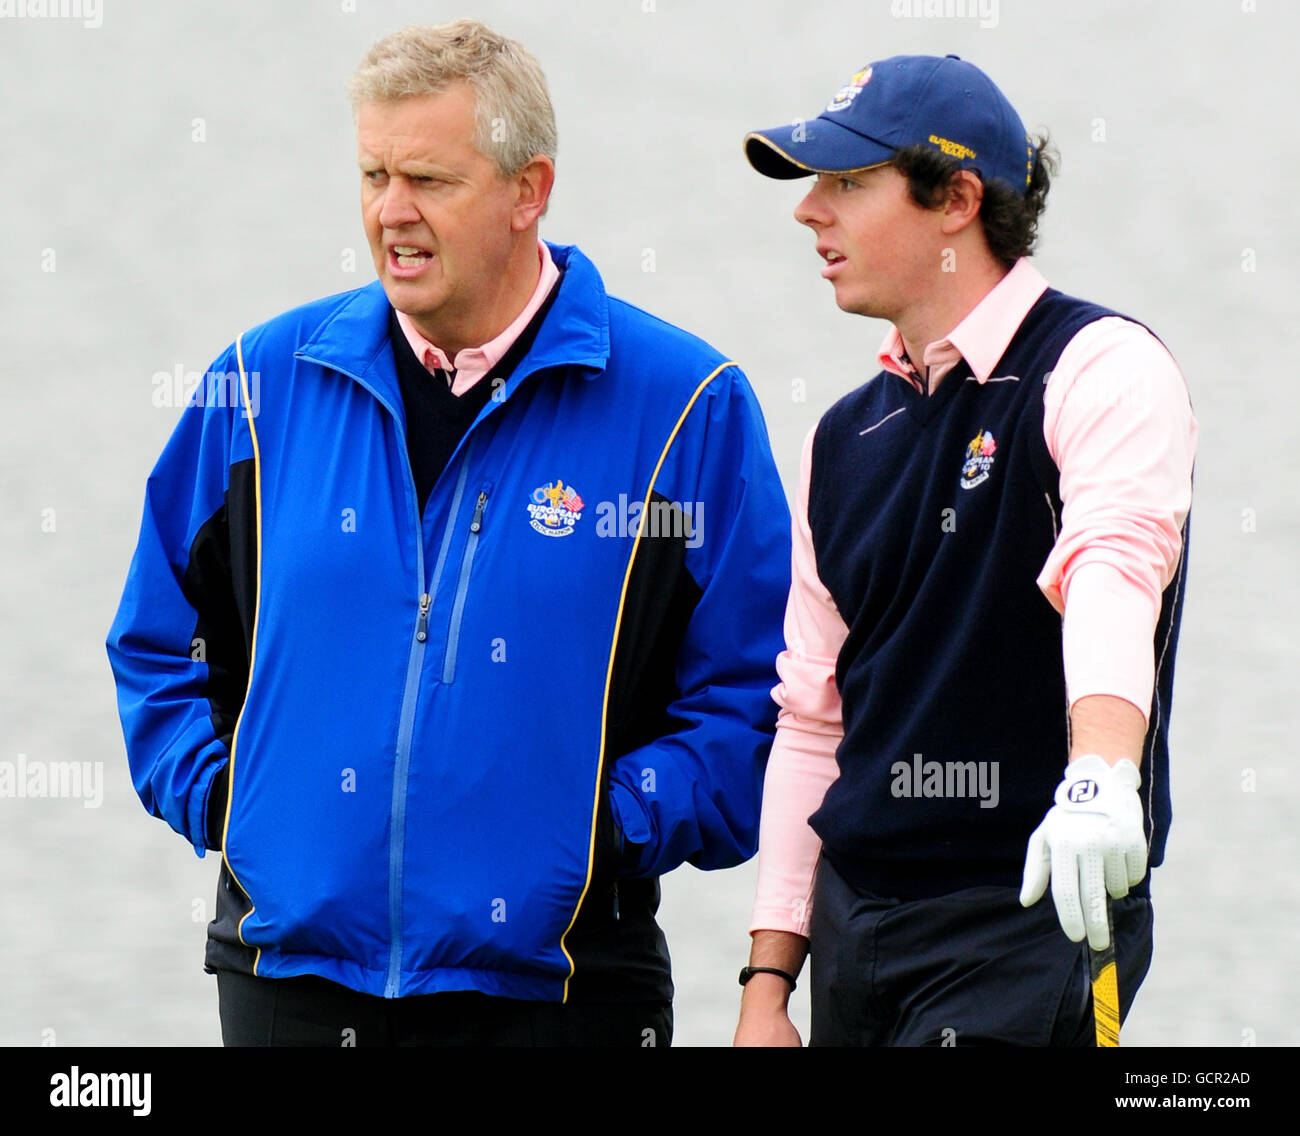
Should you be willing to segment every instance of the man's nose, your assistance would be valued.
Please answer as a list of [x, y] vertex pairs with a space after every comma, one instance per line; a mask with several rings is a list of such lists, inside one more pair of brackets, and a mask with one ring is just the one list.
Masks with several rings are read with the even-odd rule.
[[409, 180], [400, 174], [389, 177], [384, 188], [383, 199], [379, 215], [379, 220], [382, 227], [388, 229], [396, 229], [419, 221], [420, 215], [415, 205], [413, 193]]
[[818, 182], [814, 182], [810, 190], [798, 204], [794, 211], [794, 218], [800, 223], [814, 227], [827, 224], [830, 220], [825, 207]]

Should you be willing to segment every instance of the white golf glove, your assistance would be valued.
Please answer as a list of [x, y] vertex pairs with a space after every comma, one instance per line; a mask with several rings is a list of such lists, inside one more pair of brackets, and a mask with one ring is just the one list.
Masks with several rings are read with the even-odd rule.
[[1044, 895], [1049, 879], [1060, 925], [1069, 939], [1079, 943], [1086, 935], [1093, 950], [1102, 950], [1111, 942], [1106, 897], [1121, 898], [1146, 875], [1148, 849], [1144, 829], [1144, 809], [1137, 791], [1141, 782], [1138, 768], [1126, 758], [1112, 766], [1099, 756], [1091, 753], [1070, 763], [1055, 793], [1055, 804], [1029, 839], [1020, 902], [1029, 908]]

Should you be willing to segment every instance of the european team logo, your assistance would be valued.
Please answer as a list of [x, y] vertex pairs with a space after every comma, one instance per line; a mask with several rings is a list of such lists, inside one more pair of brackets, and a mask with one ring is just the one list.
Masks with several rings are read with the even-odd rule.
[[572, 486], [567, 486], [559, 478], [552, 483], [536, 488], [532, 494], [532, 501], [527, 507], [530, 518], [530, 525], [538, 532], [551, 537], [564, 537], [574, 532], [574, 525], [580, 520], [584, 502]]
[[868, 66], [853, 75], [849, 82], [838, 91], [827, 106], [826, 110], [832, 112], [842, 110], [849, 106], [859, 92], [871, 78], [872, 68]]
[[993, 464], [997, 447], [993, 434], [987, 430], [981, 430], [967, 446], [959, 485], [964, 489], [971, 489], [988, 479], [990, 470]]

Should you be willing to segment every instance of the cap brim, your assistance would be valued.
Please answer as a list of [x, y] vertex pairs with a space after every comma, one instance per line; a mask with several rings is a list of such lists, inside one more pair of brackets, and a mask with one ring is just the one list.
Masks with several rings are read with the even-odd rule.
[[746, 157], [755, 170], [765, 176], [778, 179], [794, 179], [820, 173], [836, 173], [866, 169], [885, 164], [893, 159], [894, 149], [828, 120], [819, 118], [750, 133], [743, 139]]

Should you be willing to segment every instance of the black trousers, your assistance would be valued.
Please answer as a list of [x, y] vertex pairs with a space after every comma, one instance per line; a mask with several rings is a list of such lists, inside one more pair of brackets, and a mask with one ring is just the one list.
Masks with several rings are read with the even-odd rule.
[[[929, 899], [906, 901], [863, 895], [853, 890], [823, 857], [818, 867], [810, 932], [812, 1020], [810, 1046], [1095, 1046], [1087, 943], [1073, 944], [1060, 929], [1050, 892], [1030, 909], [1021, 908], [1016, 887], [976, 887]], [[1148, 898], [1131, 895], [1112, 903], [1122, 1021], [1151, 963], [1153, 916]]]
[[216, 972], [223, 1043], [227, 1046], [393, 1047], [542, 1046], [651, 1047], [671, 1045], [672, 1011], [670, 1003], [567, 1004], [513, 1000], [466, 991], [387, 999], [357, 992], [319, 977], [261, 978], [229, 971]]

